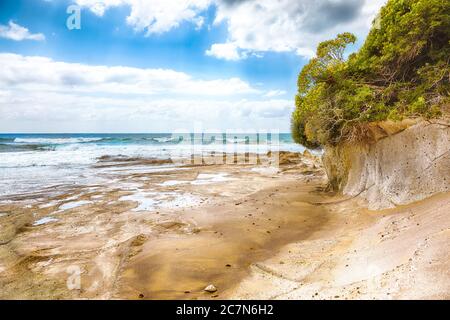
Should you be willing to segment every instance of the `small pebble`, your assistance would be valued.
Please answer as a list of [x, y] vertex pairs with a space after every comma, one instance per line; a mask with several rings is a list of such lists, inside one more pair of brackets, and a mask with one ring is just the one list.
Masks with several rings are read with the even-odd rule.
[[207, 286], [204, 290], [205, 291], [211, 293], [216, 292], [217, 290], [217, 288], [213, 285], [211, 284]]

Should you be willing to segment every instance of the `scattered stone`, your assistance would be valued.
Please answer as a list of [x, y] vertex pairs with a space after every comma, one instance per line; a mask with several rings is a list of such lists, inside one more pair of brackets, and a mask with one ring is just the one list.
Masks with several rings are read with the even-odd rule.
[[131, 246], [140, 246], [144, 244], [147, 239], [147, 236], [143, 234], [138, 235], [131, 243]]
[[226, 267], [231, 267], [231, 264], [226, 264]]
[[217, 291], [217, 288], [212, 284], [209, 285], [203, 290], [210, 293], [213, 293]]
[[176, 221], [165, 221], [158, 224], [157, 225], [165, 229], [179, 229], [185, 226], [186, 226], [186, 224], [182, 222]]
[[140, 293], [139, 296], [139, 298], [142, 298], [140, 299], [144, 298], [144, 294], [142, 293]]

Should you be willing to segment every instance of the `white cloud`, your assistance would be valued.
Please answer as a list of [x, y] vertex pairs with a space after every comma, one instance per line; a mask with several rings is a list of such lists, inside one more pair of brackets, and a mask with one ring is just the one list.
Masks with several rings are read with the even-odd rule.
[[200, 14], [207, 9], [211, 2], [211, 0], [118, 0], [76, 0], [77, 4], [88, 8], [94, 13], [99, 16], [103, 16], [107, 8], [125, 5], [131, 6], [131, 10], [130, 14], [127, 18], [127, 23], [137, 31], [145, 31], [147, 35], [154, 33], [163, 33], [177, 27], [184, 21], [191, 22], [198, 28], [202, 27], [204, 19]]
[[201, 122], [204, 129], [232, 130], [237, 129], [255, 129], [266, 130], [277, 129], [286, 133], [289, 129], [289, 118], [294, 106], [292, 100], [240, 100], [236, 101], [213, 98], [202, 98], [198, 99], [186, 98], [175, 99], [171, 98], [150, 98], [139, 96], [119, 97], [95, 96], [68, 93], [35, 91], [25, 94], [19, 90], [12, 90], [8, 93], [0, 96], [0, 132], [81, 132], [167, 132], [184, 129], [192, 129], [197, 122]]
[[[225, 0], [216, 0], [217, 6], [217, 15], [214, 24], [226, 23], [228, 30], [228, 39], [225, 43], [213, 44], [208, 52], [214, 52], [213, 48], [224, 47], [234, 48], [236, 52], [240, 50], [251, 52], [293, 52], [306, 57], [314, 56], [315, 49], [319, 42], [332, 38], [338, 33], [348, 31], [356, 33], [360, 37], [364, 37], [368, 31], [374, 18], [386, 0], [317, 0], [313, 1], [305, 0], [245, 0], [241, 1]], [[245, 58], [249, 55], [240, 55], [239, 58]], [[219, 58], [226, 58], [219, 55], [215, 56]]]
[[287, 92], [283, 90], [271, 90], [269, 91], [262, 96], [264, 97], [273, 97], [285, 95]]
[[210, 49], [206, 51], [206, 55], [211, 56], [213, 56], [217, 58], [228, 60], [237, 60], [241, 59], [241, 55], [239, 54], [238, 49], [233, 43], [224, 43], [222, 44], [213, 44]]
[[185, 73], [167, 69], [146, 69], [117, 66], [94, 66], [82, 64], [59, 62], [43, 57], [34, 57], [11, 54], [0, 53], [0, 62], [2, 69], [0, 76], [0, 84], [5, 88], [11, 87], [29, 90], [66, 91], [90, 93], [106, 93], [121, 94], [162, 95], [166, 94], [189, 95], [204, 95], [221, 96], [245, 94], [255, 94], [261, 92], [239, 78], [217, 79], [207, 80], [194, 78]]
[[194, 123], [198, 121], [203, 122], [205, 128], [234, 129], [245, 129], [250, 126], [257, 129], [279, 129], [283, 131], [289, 130], [289, 117], [294, 105], [292, 100], [261, 98], [265, 91], [254, 89], [252, 85], [238, 78], [205, 80], [195, 78], [185, 73], [163, 69], [146, 69], [123, 67], [93, 66], [82, 64], [60, 62], [44, 57], [30, 57], [14, 54], [2, 53], [0, 57], [2, 68], [0, 75], [0, 132], [34, 131], [71, 132], [146, 132], [169, 131], [185, 128], [191, 129]]
[[[294, 108], [294, 104], [292, 100], [278, 99], [269, 99], [271, 100], [255, 101], [251, 101], [244, 100], [240, 101], [236, 106], [239, 111], [240, 117], [255, 118], [263, 118], [272, 119], [276, 118], [289, 119], [290, 116]], [[288, 119], [285, 125], [289, 124]]]
[[125, 0], [76, 0], [76, 2], [79, 6], [83, 6], [89, 8], [92, 12], [98, 16], [103, 16], [106, 10], [111, 7], [115, 7], [123, 5], [127, 3]]
[[0, 38], [4, 38], [16, 41], [31, 40], [41, 41], [45, 40], [45, 35], [41, 33], [32, 34], [28, 29], [13, 22], [14, 21], [9, 21], [8, 25], [0, 25]]
[[361, 38], [367, 34], [373, 19], [387, 0], [239, 0], [105, 0], [76, 0], [77, 4], [87, 7], [98, 16], [102, 16], [108, 8], [127, 5], [132, 9], [126, 22], [137, 31], [143, 32], [147, 35], [166, 32], [177, 27], [183, 22], [189, 22], [199, 28], [204, 24], [206, 9], [211, 5], [215, 5], [216, 10], [215, 24], [225, 23], [228, 31], [227, 41], [221, 43], [214, 43], [205, 54], [227, 60], [235, 60], [244, 59], [250, 56], [260, 56], [261, 53], [269, 51], [278, 52], [293, 52], [301, 56], [310, 57], [314, 55], [317, 44], [322, 41], [332, 38], [338, 33], [346, 31], [354, 32]]

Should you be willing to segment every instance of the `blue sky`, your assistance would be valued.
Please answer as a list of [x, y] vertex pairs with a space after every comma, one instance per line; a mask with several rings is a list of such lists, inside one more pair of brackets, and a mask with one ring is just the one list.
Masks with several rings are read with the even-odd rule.
[[[118, 7], [107, 10], [102, 18], [87, 10], [82, 11], [82, 30], [67, 30], [66, 23], [67, 16], [66, 10], [71, 1], [38, 1], [20, 0], [18, 1], [3, 1], [0, 5], [0, 24], [6, 24], [11, 20], [24, 25], [29, 29], [38, 31], [46, 35], [46, 42], [18, 42], [12, 43], [6, 39], [0, 39], [0, 51], [31, 55], [41, 55], [68, 62], [81, 62], [93, 64], [122, 65], [145, 68], [169, 68], [208, 78], [237, 76], [252, 82], [263, 82], [268, 86], [273, 85], [291, 89], [291, 96], [295, 91], [295, 81], [301, 66], [306, 60], [302, 57], [292, 53], [280, 54], [266, 54], [265, 60], [255, 57], [239, 61], [225, 61], [204, 54], [212, 43], [226, 39], [227, 35], [225, 22], [210, 29], [202, 28], [198, 30], [188, 22], [163, 34], [146, 37], [141, 33], [134, 31], [132, 26], [126, 24], [126, 17], [130, 11], [130, 7]], [[211, 7], [205, 13], [206, 18], [205, 23], [212, 24], [216, 8]]]
[[[0, 77], [0, 132], [156, 132], [188, 129], [199, 123], [205, 128], [223, 129], [276, 129], [289, 132], [289, 117], [292, 110], [298, 72], [313, 54], [317, 43], [344, 31], [353, 32], [363, 39], [383, 1], [345, 0], [318, 0], [314, 2], [297, 0], [247, 0], [241, 1], [219, 0], [74, 0], [17, 0], [13, 1], [1, 0], [0, 5], [0, 62], [6, 69]], [[81, 30], [69, 30], [66, 25], [68, 5], [80, 5]]]

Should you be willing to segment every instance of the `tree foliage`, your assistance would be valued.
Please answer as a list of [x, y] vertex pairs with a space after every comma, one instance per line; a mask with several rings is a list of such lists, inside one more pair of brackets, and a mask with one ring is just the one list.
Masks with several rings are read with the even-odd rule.
[[347, 46], [357, 41], [355, 36], [349, 33], [339, 34], [336, 39], [323, 42], [318, 46], [316, 55], [302, 70], [298, 78], [298, 93], [295, 100], [296, 108], [292, 116], [292, 131], [295, 141], [313, 149], [321, 145], [333, 145], [346, 140], [363, 140], [369, 123], [388, 119], [397, 120], [407, 117], [436, 117], [440, 115], [442, 107], [450, 103], [450, 2], [446, 0], [390, 0], [382, 9], [361, 49], [357, 53], [350, 55], [346, 61], [344, 55]]

